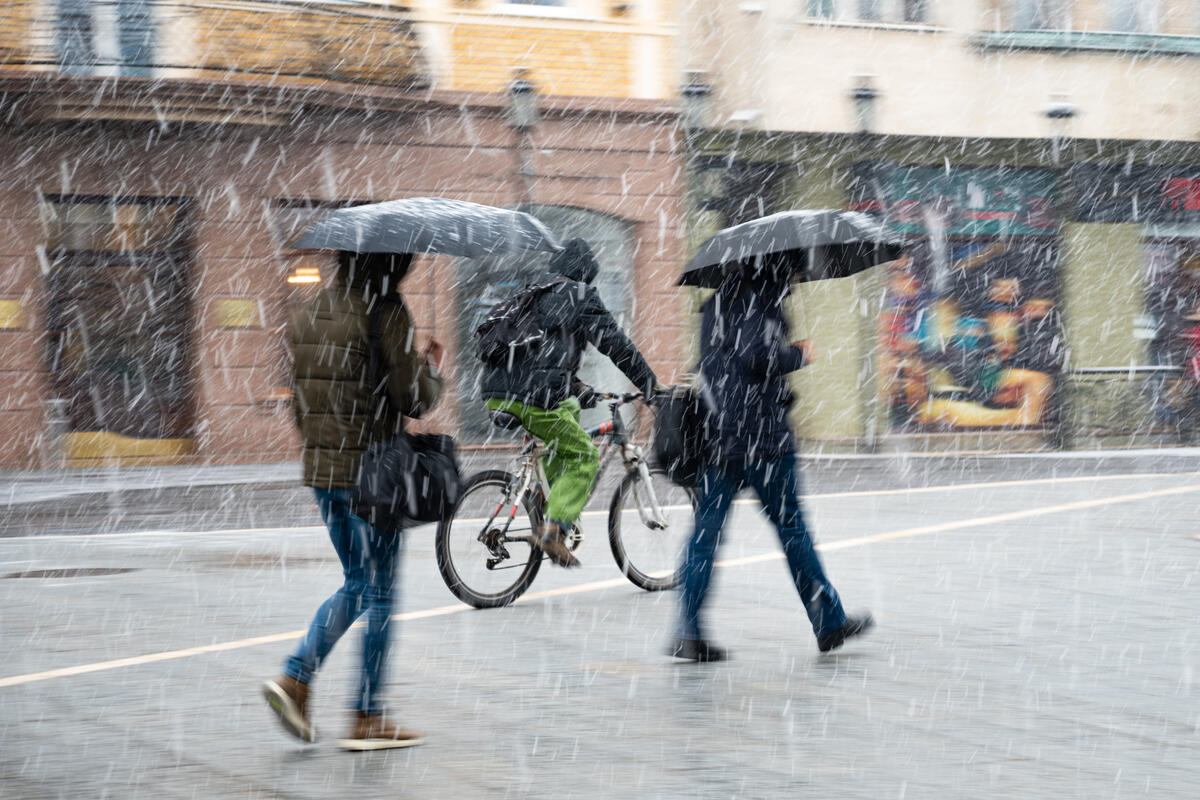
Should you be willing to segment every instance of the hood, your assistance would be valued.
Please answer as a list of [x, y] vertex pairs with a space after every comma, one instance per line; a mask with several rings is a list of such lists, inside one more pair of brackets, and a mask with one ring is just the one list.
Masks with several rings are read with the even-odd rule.
[[573, 238], [565, 243], [563, 249], [552, 256], [549, 265], [550, 271], [570, 279], [590, 284], [598, 274], [599, 266], [590, 247], [586, 241], [581, 238]]

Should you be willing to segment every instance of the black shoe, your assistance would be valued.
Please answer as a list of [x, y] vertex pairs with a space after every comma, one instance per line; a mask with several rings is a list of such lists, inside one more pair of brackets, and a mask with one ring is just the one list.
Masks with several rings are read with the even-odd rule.
[[667, 652], [670, 656], [696, 662], [718, 662], [728, 660], [729, 655], [728, 651], [705, 640], [678, 638], [668, 648]]
[[861, 635], [873, 627], [874, 621], [870, 613], [865, 612], [861, 614], [847, 616], [845, 623], [836, 631], [818, 638], [818, 647], [820, 652], [827, 652], [839, 648], [848, 639]]

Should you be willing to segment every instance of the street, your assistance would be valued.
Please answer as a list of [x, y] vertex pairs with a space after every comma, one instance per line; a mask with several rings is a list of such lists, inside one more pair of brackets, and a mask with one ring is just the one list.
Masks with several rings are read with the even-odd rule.
[[[543, 568], [530, 592], [514, 607], [480, 612], [457, 603], [437, 575], [431, 526], [409, 532], [388, 697], [395, 719], [428, 735], [425, 746], [356, 756], [338, 750], [360, 643], [354, 631], [337, 648], [312, 689], [318, 744], [305, 746], [284, 735], [258, 694], [261, 681], [275, 675], [320, 602], [340, 584], [339, 567], [312, 505], [294, 485], [294, 473], [277, 467], [270, 487], [247, 479], [179, 500], [185, 487], [158, 487], [158, 502], [175, 495], [180, 513], [140, 517], [136, 480], [129, 480], [114, 519], [115, 483], [89, 509], [85, 484], [68, 491], [48, 478], [33, 502], [34, 479], [5, 483], [0, 567], [0, 796], [15, 798], [343, 798], [765, 798], [791, 796], [845, 798], [1192, 798], [1200, 784], [1197, 667], [1200, 663], [1200, 452], [1182, 450], [1100, 456], [808, 459], [803, 467], [807, 510], [827, 569], [848, 609], [870, 608], [878, 628], [834, 653], [821, 655], [785, 569], [774, 533], [746, 494], [728, 524], [707, 619], [713, 640], [732, 649], [733, 661], [712, 665], [677, 663], [663, 654], [677, 611], [675, 595], [641, 593], [618, 574], [607, 547], [603, 489], [587, 507], [580, 571]], [[279, 504], [255, 509], [245, 498], [269, 496]]]

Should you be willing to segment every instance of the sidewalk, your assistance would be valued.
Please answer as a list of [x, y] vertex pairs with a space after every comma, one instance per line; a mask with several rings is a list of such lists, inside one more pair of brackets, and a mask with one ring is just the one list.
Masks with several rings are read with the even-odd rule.
[[[319, 524], [310, 490], [301, 485], [299, 461], [248, 465], [99, 468], [0, 472], [0, 537], [108, 532], [114, 530], [204, 530]], [[1018, 453], [944, 453], [826, 454], [811, 451], [802, 456], [802, 484], [809, 493], [956, 484], [1009, 478], [1200, 471], [1200, 448], [1157, 449]], [[464, 478], [483, 468], [507, 468], [511, 463], [512, 451], [464, 451], [460, 464]], [[623, 468], [616, 459], [610, 462], [589, 507], [605, 507]]]

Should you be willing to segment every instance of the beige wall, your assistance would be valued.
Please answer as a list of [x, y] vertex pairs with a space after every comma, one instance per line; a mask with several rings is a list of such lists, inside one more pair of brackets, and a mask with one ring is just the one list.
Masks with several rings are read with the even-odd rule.
[[1145, 341], [1133, 338], [1135, 319], [1145, 311], [1145, 285], [1143, 277], [1142, 226], [1138, 224], [1094, 224], [1074, 223], [1064, 226], [1062, 242], [1065, 262], [1062, 271], [1065, 324], [1072, 367], [1121, 367], [1145, 364]]
[[[937, 27], [814, 22], [801, 16], [802, 3], [791, 0], [765, 0], [752, 4], [702, 0], [689, 0], [681, 14], [683, 67], [708, 69], [716, 91], [713, 125], [727, 127], [737, 111], [761, 113], [750, 125], [764, 130], [851, 132], [856, 124], [849, 94], [858, 75], [872, 75], [878, 93], [875, 130], [882, 133], [960, 137], [1046, 137], [1053, 132], [1042, 112], [1053, 95], [1064, 95], [1079, 109], [1068, 133], [1083, 138], [1194, 140], [1200, 133], [1200, 60], [1195, 57], [1125, 56], [1115, 53], [1071, 53], [980, 51], [969, 42], [973, 33], [993, 28], [994, 18], [981, 0], [934, 4]], [[762, 7], [762, 13], [745, 13], [744, 7]]]

